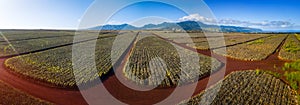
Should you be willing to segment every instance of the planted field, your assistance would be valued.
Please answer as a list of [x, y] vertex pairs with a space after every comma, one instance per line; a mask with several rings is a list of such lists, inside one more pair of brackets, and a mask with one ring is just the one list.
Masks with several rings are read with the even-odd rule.
[[[29, 31], [30, 32], [25, 32], [24, 35], [18, 32], [15, 35], [14, 32], [7, 32], [1, 36], [0, 37], [1, 39], [2, 37], [3, 41], [0, 41], [0, 57], [2, 57], [20, 54], [25, 53], [33, 52], [34, 51], [41, 50], [49, 48], [73, 43], [74, 35], [75, 34], [74, 31], [72, 36], [71, 32], [60, 32], [57, 34], [58, 32], [44, 32], [44, 31], [36, 33]], [[101, 34], [100, 33], [99, 38], [104, 37], [112, 37], [116, 35], [112, 34], [108, 33], [110, 34]], [[89, 36], [88, 32], [84, 32], [84, 35], [82, 35], [83, 39]]]
[[[72, 45], [66, 46], [44, 51], [15, 57], [7, 59], [4, 65], [12, 71], [27, 77], [38, 80], [58, 86], [63, 87], [74, 87], [76, 84], [73, 72], [72, 57]], [[106, 38], [102, 38], [98, 39], [96, 45], [91, 41], [75, 44], [79, 46], [83, 46], [81, 51], [85, 51], [84, 49], [88, 49], [95, 46], [95, 56], [96, 64], [98, 72], [94, 73], [90, 70], [93, 63], [89, 62], [82, 63], [80, 67], [81, 67], [82, 71], [75, 70], [75, 74], [80, 76], [79, 80], [80, 84], [79, 85], [93, 81], [94, 79], [104, 75], [108, 73], [108, 71], [112, 69], [111, 54], [119, 55], [124, 52], [111, 52], [111, 48], [114, 41], [116, 37], [108, 37]], [[119, 46], [116, 48], [119, 49], [127, 48], [128, 46], [136, 35], [136, 33], [127, 33], [119, 36]], [[84, 52], [82, 56], [75, 58], [78, 60], [87, 59], [91, 59], [92, 55], [84, 54]], [[91, 78], [86, 76], [91, 75]]]
[[73, 36], [65, 36], [67, 37], [55, 38], [45, 38], [39, 39], [27, 40], [13, 41], [9, 43], [7, 42], [1, 42], [0, 45], [0, 56], [7, 56], [12, 55], [29, 52], [32, 51], [38, 50], [50, 47], [61, 45], [74, 42], [73, 41]]
[[[164, 38], [174, 40], [178, 39], [193, 38], [202, 38], [206, 37], [204, 33], [175, 33], [171, 32], [167, 33], [161, 32], [153, 32], [156, 34]], [[223, 35], [217, 34], [211, 34], [211, 36], [215, 37], [219, 37]]]
[[229, 75], [222, 81], [218, 83], [212, 87], [188, 100], [182, 102], [179, 104], [198, 105], [206, 105], [208, 104], [213, 105], [230, 104], [235, 105], [239, 104], [246, 105], [260, 104], [277, 105], [281, 104], [288, 105], [297, 105], [298, 103], [297, 97], [297, 93], [289, 86], [280, 80], [267, 73], [254, 71], [242, 71], [240, 72], [234, 72]]
[[6, 38], [9, 41], [27, 40], [31, 39], [46, 38], [60, 37], [65, 36], [74, 36], [75, 31], [47, 31], [42, 30], [22, 31], [12, 30], [8, 30], [6, 31], [1, 31], [2, 35], [0, 37], [0, 42], [6, 42]]
[[[154, 86], [159, 85], [162, 87], [167, 87], [179, 85], [193, 82], [198, 81], [197, 78], [201, 78], [208, 75], [212, 72], [216, 71], [221, 65], [221, 63], [215, 59], [191, 51], [177, 46], [155, 36], [148, 35], [138, 35], [138, 39], [140, 39], [135, 45], [127, 62], [123, 71], [125, 77], [134, 82], [140, 85], [147, 86]], [[183, 52], [183, 54], [179, 54], [179, 52]], [[197, 68], [198, 65], [201, 68]], [[181, 70], [182, 67], [185, 70]], [[186, 62], [191, 61], [193, 62]]]
[[297, 38], [296, 35], [289, 35], [285, 43], [279, 53], [279, 58], [283, 59], [284, 60], [293, 60], [291, 61], [299, 60], [300, 58], [300, 42]]
[[[242, 35], [244, 36], [240, 35], [242, 36], [233, 36], [221, 38], [220, 37], [218, 38], [204, 38], [198, 39], [194, 38], [192, 39], [194, 43], [186, 43], [186, 45], [193, 48], [200, 49], [204, 50], [217, 48], [222, 47], [233, 45], [249, 41], [265, 37], [268, 37], [268, 35]], [[220, 42], [224, 42], [224, 44], [215, 44], [218, 43], [222, 43]], [[198, 40], [203, 40], [201, 41]]]
[[56, 38], [68, 36], [74, 36], [76, 32], [77, 33], [84, 34], [86, 36], [91, 34], [96, 35], [94, 34], [99, 34], [100, 36], [104, 34], [110, 34], [115, 35], [119, 33], [128, 32], [126, 31], [101, 31], [100, 33], [97, 31], [76, 31], [78, 32], [72, 31], [54, 30], [30, 30], [26, 31], [18, 30], [2, 30], [4, 31], [0, 31], [3, 34], [0, 37], [0, 42], [13, 41], [28, 40], [32, 39], [47, 38], [52, 38], [56, 37]]
[[[231, 57], [237, 59], [252, 61], [261, 60], [265, 59], [271, 54], [275, 52], [279, 46], [287, 36], [288, 35], [275, 35], [273, 36], [261, 39], [256, 40], [242, 44], [234, 45], [236, 46], [231, 46], [226, 48], [227, 50], [226, 55], [223, 56], [226, 56]], [[213, 51], [218, 54], [218, 49], [217, 49]]]
[[[285, 71], [284, 75], [286, 78], [286, 79], [289, 83], [293, 89], [298, 90], [299, 93], [300, 91], [300, 79], [299, 74], [300, 76], [300, 60], [296, 61], [290, 62], [289, 63], [285, 63], [283, 69]], [[300, 98], [299, 99], [300, 101]]]
[[12, 87], [7, 85], [1, 81], [0, 82], [0, 104], [3, 105], [51, 105], [51, 103], [36, 98], [27, 94], [15, 89], [15, 88]]
[[208, 37], [206, 38], [213, 37], [230, 37], [243, 36], [254, 35], [252, 36], [259, 35], [266, 35], [264, 34], [250, 34], [246, 33], [248, 34], [240, 33], [211, 33], [207, 32], [203, 33], [204, 32], [199, 33], [201, 32], [197, 33], [181, 33], [165, 32], [152, 32], [159, 35], [161, 36], [161, 37], [174, 40], [178, 39], [187, 38], [204, 38]]
[[177, 43], [185, 44], [190, 47], [197, 49], [205, 50], [210, 49], [218, 48], [220, 47], [229, 46], [253, 40], [270, 36], [269, 34], [252, 34], [234, 33], [223, 33], [225, 34], [219, 33], [207, 33], [206, 32], [207, 36], [204, 35], [204, 33], [159, 33], [158, 35], [162, 37], [167, 39], [172, 40]]

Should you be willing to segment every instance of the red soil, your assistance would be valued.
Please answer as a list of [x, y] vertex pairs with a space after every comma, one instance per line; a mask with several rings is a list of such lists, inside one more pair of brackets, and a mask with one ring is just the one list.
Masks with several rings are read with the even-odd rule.
[[16, 88], [36, 97], [49, 101], [54, 103], [66, 105], [78, 104], [86, 104], [79, 91], [70, 90], [66, 90], [55, 88], [53, 88], [45, 86], [38, 84], [35, 83], [30, 80], [27, 80], [23, 78], [21, 78], [8, 71], [4, 66], [4, 63], [5, 59], [0, 59], [0, 63], [3, 65], [0, 68], [0, 80], [1, 80]]
[[[210, 86], [223, 79], [225, 72], [225, 76], [234, 71], [261, 69], [269, 70], [273, 70], [275, 65], [281, 68], [286, 61], [278, 60], [278, 52], [275, 52], [270, 56], [266, 59], [261, 61], [244, 61], [221, 56], [219, 55], [213, 54], [208, 50], [196, 50], [200, 53], [217, 58], [220, 62], [225, 62], [225, 57], [226, 59], [226, 64], [220, 70], [216, 72], [211, 75], [204, 78], [195, 83], [190, 84], [179, 87], [180, 93], [181, 95], [172, 98], [167, 104], [176, 104], [182, 100], [188, 98], [184, 94], [189, 91], [194, 90], [194, 96], [202, 91], [208, 86]], [[16, 88], [28, 93], [32, 95], [40, 98], [57, 104], [68, 105], [76, 105], [87, 104], [81, 95], [79, 91], [75, 90], [68, 90], [48, 87], [43, 85], [37, 84], [31, 81], [26, 80], [8, 72], [4, 67], [3, 64], [0, 68], [0, 79]], [[122, 84], [120, 81], [128, 83], [131, 86], [138, 87], [133, 84], [124, 78], [119, 81], [116, 75], [119, 75], [122, 76], [122, 65], [124, 66], [125, 58], [121, 65], [116, 71], [116, 74], [111, 76], [104, 81], [103, 80], [103, 84], [110, 93], [112, 95], [117, 99], [125, 103], [138, 105], [143, 104], [143, 105], [150, 104], [154, 104], [163, 100], [171, 94], [174, 90], [174, 88], [157, 88], [150, 91], [137, 91], [129, 88]], [[99, 105], [100, 104], [105, 104], [110, 96], [100, 95], [102, 97], [95, 97], [95, 102], [100, 101]], [[100, 84], [96, 86], [88, 89], [89, 90], [93, 90], [98, 88]], [[181, 46], [195, 51], [195, 50], [191, 48], [184, 45], [179, 45]], [[4, 64], [3, 63], [5, 59], [0, 59], [0, 63]], [[194, 85], [197, 85], [196, 89], [193, 88]], [[214, 79], [209, 81], [209, 77]], [[208, 81], [212, 82], [208, 85]], [[128, 54], [125, 56], [128, 57]]]

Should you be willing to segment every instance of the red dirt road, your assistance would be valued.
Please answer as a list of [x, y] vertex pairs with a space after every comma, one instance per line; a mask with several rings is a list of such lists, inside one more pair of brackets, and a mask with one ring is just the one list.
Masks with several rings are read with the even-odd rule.
[[21, 78], [8, 71], [4, 66], [4, 63], [5, 59], [0, 59], [1, 66], [0, 69], [0, 80], [1, 80], [18, 89], [36, 97], [55, 103], [63, 105], [86, 104], [79, 91], [73, 90], [67, 90], [55, 88], [53, 88], [38, 84], [35, 83], [31, 80], [27, 80], [23, 78]]
[[[210, 76], [202, 79], [195, 83], [182, 86], [178, 88], [181, 91], [179, 92], [182, 96], [175, 97], [170, 100], [168, 104], [175, 104], [186, 98], [184, 94], [189, 91], [194, 90], [194, 95], [199, 93], [205, 89], [207, 85], [208, 81], [212, 82], [208, 86], [210, 86], [223, 79], [224, 75], [223, 74], [227, 75], [234, 71], [257, 69], [273, 70], [275, 64], [277, 67], [281, 67], [287, 61], [283, 61], [277, 58], [279, 52], [275, 52], [265, 60], [259, 61], [246, 61], [238, 60], [213, 54], [212, 56], [216, 58], [222, 62], [225, 62], [225, 57], [226, 59], [226, 66], [224, 66], [218, 71], [214, 73]], [[49, 87], [35, 83], [30, 80], [28, 80], [19, 77], [7, 71], [3, 65], [0, 68], [0, 79], [18, 89], [45, 100], [52, 102], [56, 104], [65, 105], [78, 105], [87, 104], [81, 95], [79, 91], [75, 90], [70, 90], [54, 88]], [[130, 104], [138, 105], [143, 104], [143, 105], [150, 104], [154, 104], [161, 101], [170, 95], [174, 90], [174, 88], [170, 88], [162, 89], [164, 88], [159, 88], [149, 91], [144, 92], [140, 91], [136, 91], [125, 86], [120, 81], [126, 82], [126, 79], [118, 80], [115, 74], [103, 81], [103, 84], [110, 93], [112, 95], [119, 100], [125, 103]], [[211, 52], [208, 50], [198, 50], [199, 53], [206, 55], [211, 56]], [[95, 100], [99, 100], [104, 102], [110, 97], [106, 96], [101, 96], [101, 98], [95, 97]], [[122, 74], [122, 71], [118, 69], [116, 74]], [[0, 63], [3, 64], [5, 59], [0, 59]], [[96, 89], [100, 84], [88, 90]], [[190, 49], [189, 47], [181, 45], [183, 47]], [[194, 85], [197, 85], [196, 89], [193, 88]], [[210, 81], [209, 78], [214, 78]], [[105, 103], [98, 103], [101, 104], [107, 104]]]

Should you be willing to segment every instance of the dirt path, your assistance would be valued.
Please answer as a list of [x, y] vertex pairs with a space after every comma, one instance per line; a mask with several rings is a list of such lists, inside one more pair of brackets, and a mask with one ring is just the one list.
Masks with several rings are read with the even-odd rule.
[[[37, 84], [28, 80], [25, 80], [16, 76], [16, 75], [10, 73], [5, 69], [3, 65], [0, 68], [0, 79], [16, 88], [28, 93], [32, 95], [51, 102], [58, 104], [69, 105], [86, 104], [79, 91], [73, 90], [69, 90], [53, 88]], [[250, 61], [252, 62], [246, 61], [238, 60], [222, 56], [214, 54], [212, 55], [210, 50], [198, 50], [196, 51], [205, 55], [212, 56], [213, 56], [222, 62], [225, 62], [225, 57], [226, 59], [226, 68], [224, 67], [210, 76], [204, 78], [193, 84], [197, 86], [195, 92], [194, 90], [194, 95], [199, 93], [205, 89], [210, 77], [215, 79], [208, 85], [210, 86], [219, 81], [223, 79], [223, 71], [227, 75], [234, 71], [241, 70], [258, 69], [273, 70], [275, 65], [280, 68], [286, 61], [279, 60], [277, 56], [279, 50], [270, 56], [266, 59], [261, 61]], [[103, 82], [104, 85], [109, 92], [116, 98], [125, 103], [138, 105], [143, 104], [153, 104], [163, 100], [167, 97], [173, 92], [174, 88], [159, 88], [149, 91], [144, 92], [132, 90], [121, 83], [120, 81], [126, 82], [130, 84], [134, 85], [124, 78], [120, 80], [117, 79], [116, 75], [112, 75]], [[187, 91], [193, 90], [192, 84], [187, 85], [178, 88], [183, 95]], [[172, 99], [172, 102], [169, 104], [175, 104], [179, 102], [182, 97], [177, 97]], [[122, 65], [117, 70], [117, 75], [122, 74], [122, 69], [121, 71]], [[100, 100], [104, 102], [109, 97], [105, 96], [102, 96]], [[194, 49], [184, 45], [179, 45], [185, 48], [190, 49], [195, 51]], [[88, 89], [90, 90], [97, 89], [97, 84], [95, 87]], [[5, 59], [0, 59], [0, 62], [2, 65]], [[125, 61], [122, 61], [123, 66]], [[128, 54], [125, 56], [128, 57]]]
[[60, 89], [54, 88], [49, 87], [38, 84], [35, 83], [30, 80], [27, 80], [19, 77], [10, 72], [8, 72], [4, 66], [4, 63], [5, 59], [0, 59], [1, 66], [0, 67], [0, 80], [1, 80], [16, 88], [32, 95], [39, 98], [49, 101], [54, 103], [67, 105], [82, 104], [86, 104], [79, 91], [69, 90]]

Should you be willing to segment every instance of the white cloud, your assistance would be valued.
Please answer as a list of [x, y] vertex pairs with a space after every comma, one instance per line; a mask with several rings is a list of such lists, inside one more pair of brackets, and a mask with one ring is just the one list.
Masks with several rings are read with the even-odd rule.
[[209, 18], [207, 18], [198, 14], [192, 14], [188, 16], [185, 16], [179, 19], [179, 21], [198, 21], [206, 23], [215, 23], [215, 19]]
[[246, 21], [231, 19], [222, 19], [218, 20], [210, 18], [205, 17], [198, 14], [190, 14], [192, 15], [185, 16], [181, 18], [177, 19], [180, 21], [198, 21], [209, 24], [227, 25], [234, 26], [250, 27], [259, 28], [267, 28], [265, 29], [272, 28], [292, 28], [296, 26], [295, 24], [290, 22], [291, 21], [273, 21], [275, 20], [268, 21], [256, 22]]
[[281, 28], [294, 27], [295, 25], [295, 24], [288, 21], [267, 21], [257, 22], [243, 21], [231, 19], [221, 19], [223, 20], [219, 20], [218, 23], [222, 25], [233, 25], [237, 26], [252, 27], [267, 28]]

